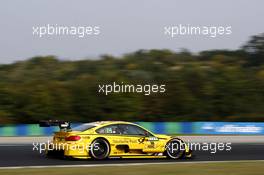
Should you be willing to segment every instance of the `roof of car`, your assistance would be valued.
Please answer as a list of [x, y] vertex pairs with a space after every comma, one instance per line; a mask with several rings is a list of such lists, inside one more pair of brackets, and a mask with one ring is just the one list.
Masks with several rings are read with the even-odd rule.
[[124, 123], [128, 124], [132, 124], [133, 123], [122, 121], [95, 121], [97, 122], [84, 123], [86, 124], [98, 126], [109, 124]]

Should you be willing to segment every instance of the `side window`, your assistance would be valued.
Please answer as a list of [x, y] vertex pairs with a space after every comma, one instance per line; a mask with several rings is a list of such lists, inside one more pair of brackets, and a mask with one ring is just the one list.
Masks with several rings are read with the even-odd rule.
[[147, 136], [151, 136], [151, 134], [147, 131], [135, 125], [124, 124], [120, 124], [119, 126], [121, 134], [128, 135], [136, 135]]
[[95, 131], [100, 134], [121, 134], [119, 129], [118, 126], [119, 125], [108, 125], [110, 126], [106, 126], [98, 129]]

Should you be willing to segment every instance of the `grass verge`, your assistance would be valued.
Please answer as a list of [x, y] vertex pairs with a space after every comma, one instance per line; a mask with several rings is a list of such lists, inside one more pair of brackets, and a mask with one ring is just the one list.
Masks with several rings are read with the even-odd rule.
[[263, 175], [264, 171], [264, 162], [240, 162], [226, 163], [223, 162], [219, 163], [204, 163], [176, 164], [150, 165], [145, 165], [137, 166], [139, 165], [131, 166], [116, 166], [94, 167], [68, 168], [45, 168], [37, 169], [33, 168], [13, 169], [1, 169], [0, 174], [11, 175], [25, 174], [30, 175], [37, 175], [35, 174], [42, 175], [46, 174], [53, 175], [72, 175], [70, 174], [79, 175], [88, 175], [86, 174], [93, 175], [126, 175], [173, 175], [177, 174], [188, 175]]

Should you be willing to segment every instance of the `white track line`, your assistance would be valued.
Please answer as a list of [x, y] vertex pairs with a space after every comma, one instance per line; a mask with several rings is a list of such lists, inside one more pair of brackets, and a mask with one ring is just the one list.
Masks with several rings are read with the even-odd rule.
[[232, 161], [199, 161], [181, 162], [162, 162], [154, 163], [156, 162], [148, 163], [132, 163], [114, 164], [97, 164], [71, 165], [59, 165], [41, 166], [22, 166], [4, 167], [0, 167], [0, 170], [7, 169], [22, 169], [29, 168], [33, 169], [48, 168], [72, 168], [91, 167], [102, 167], [109, 166], [107, 167], [116, 166], [137, 166], [150, 165], [154, 165], [179, 164], [203, 164], [222, 163], [246, 163], [263, 162], [264, 164], [264, 160], [236, 160]]

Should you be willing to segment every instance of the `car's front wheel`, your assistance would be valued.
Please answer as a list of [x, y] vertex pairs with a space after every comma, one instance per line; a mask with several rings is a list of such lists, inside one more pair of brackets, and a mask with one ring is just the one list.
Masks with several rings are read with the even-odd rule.
[[98, 138], [94, 140], [91, 145], [90, 154], [93, 159], [101, 160], [104, 159], [108, 158], [108, 157], [110, 153], [110, 146], [108, 142], [108, 141], [103, 138]]
[[166, 145], [165, 152], [165, 156], [166, 154], [167, 158], [174, 159], [179, 159], [183, 157], [185, 150], [185, 146], [183, 142], [181, 140], [177, 139], [173, 139], [169, 141]]

